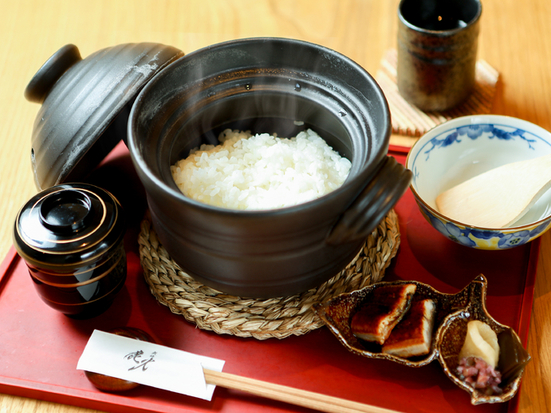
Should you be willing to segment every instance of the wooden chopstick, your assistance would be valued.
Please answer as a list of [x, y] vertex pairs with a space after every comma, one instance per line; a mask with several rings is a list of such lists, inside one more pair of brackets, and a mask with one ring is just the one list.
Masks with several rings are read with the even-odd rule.
[[266, 398], [280, 401], [329, 413], [400, 413], [396, 411], [351, 401], [318, 393], [303, 390], [244, 377], [228, 373], [204, 369], [205, 381], [209, 384], [220, 386], [225, 388], [238, 390]]

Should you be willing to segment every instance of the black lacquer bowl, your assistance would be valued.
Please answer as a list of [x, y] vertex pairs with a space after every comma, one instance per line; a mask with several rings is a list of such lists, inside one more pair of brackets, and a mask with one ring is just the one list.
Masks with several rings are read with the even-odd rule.
[[48, 188], [31, 198], [21, 209], [16, 217], [13, 235], [15, 248], [26, 263], [32, 280], [39, 297], [50, 307], [74, 318], [90, 318], [98, 315], [110, 307], [116, 296], [124, 285], [127, 273], [127, 264], [124, 246], [124, 236], [126, 227], [123, 210], [117, 199], [110, 193], [98, 187], [87, 184], [63, 184]]

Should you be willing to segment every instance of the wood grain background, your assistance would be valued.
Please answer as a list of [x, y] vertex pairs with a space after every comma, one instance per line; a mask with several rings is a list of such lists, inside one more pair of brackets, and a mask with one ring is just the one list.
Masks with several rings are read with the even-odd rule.
[[[13, 221], [18, 210], [36, 192], [30, 162], [30, 137], [38, 105], [26, 101], [23, 96], [24, 89], [38, 68], [59, 48], [68, 43], [76, 44], [84, 57], [102, 48], [122, 43], [148, 41], [176, 46], [187, 52], [221, 41], [246, 37], [271, 36], [296, 38], [321, 44], [347, 55], [375, 75], [384, 52], [396, 44], [397, 0], [56, 0], [1, 0], [0, 49], [0, 179], [0, 253], [3, 258], [11, 246]], [[547, 0], [483, 0], [479, 55], [499, 71], [501, 76], [493, 112], [525, 119], [551, 131], [551, 2]], [[529, 345], [533, 361], [528, 367], [520, 396], [522, 413], [551, 411], [551, 322], [551, 233], [544, 234], [539, 264]], [[90, 410], [0, 394], [0, 412], [84, 413]], [[395, 139], [402, 145], [412, 141]]]

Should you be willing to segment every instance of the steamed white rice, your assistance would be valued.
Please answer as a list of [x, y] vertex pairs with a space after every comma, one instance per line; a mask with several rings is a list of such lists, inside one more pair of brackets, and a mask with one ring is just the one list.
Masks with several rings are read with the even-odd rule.
[[286, 207], [306, 202], [322, 196], [341, 186], [349, 174], [351, 162], [334, 151], [317, 133], [309, 129], [292, 138], [281, 138], [265, 133], [253, 136], [248, 132], [234, 131], [227, 129], [219, 137], [220, 145], [203, 145], [191, 152], [188, 157], [171, 166], [171, 172], [176, 183], [183, 194], [197, 201], [212, 205], [231, 209], [250, 210], [262, 210]]

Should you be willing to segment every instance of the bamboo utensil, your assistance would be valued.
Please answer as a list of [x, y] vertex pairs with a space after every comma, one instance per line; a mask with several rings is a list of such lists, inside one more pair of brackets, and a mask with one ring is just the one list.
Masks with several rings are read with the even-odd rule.
[[276, 400], [325, 412], [332, 413], [399, 413], [396, 411], [351, 401], [318, 393], [297, 389], [290, 387], [266, 382], [223, 372], [219, 372], [206, 369], [203, 370], [207, 384], [211, 384], [223, 387], [229, 389], [233, 389], [242, 391], [273, 400]]
[[499, 228], [510, 227], [522, 217], [528, 210], [551, 186], [551, 153], [541, 157], [507, 164], [478, 175], [440, 194], [436, 199], [436, 204], [439, 211], [451, 219], [475, 226], [489, 228]]

